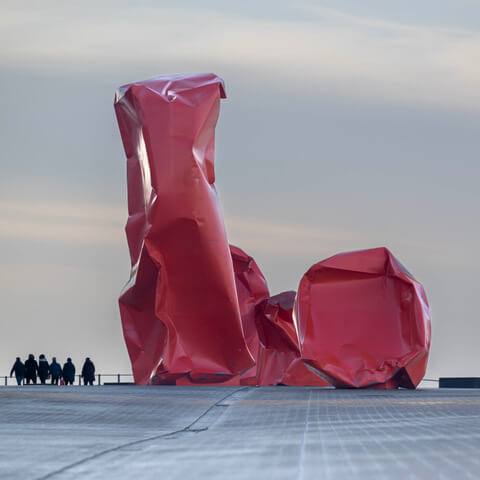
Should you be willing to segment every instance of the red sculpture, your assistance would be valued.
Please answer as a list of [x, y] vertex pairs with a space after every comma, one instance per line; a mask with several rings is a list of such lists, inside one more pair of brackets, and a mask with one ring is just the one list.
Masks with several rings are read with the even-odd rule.
[[242, 385], [276, 385], [280, 383], [290, 385], [327, 385], [329, 384], [307, 369], [301, 360], [297, 337], [292, 317], [295, 295], [295, 291], [287, 292], [271, 297], [264, 277], [254, 260], [239, 248], [230, 245], [234, 269], [236, 285], [242, 319], [243, 328], [248, 347], [256, 362], [256, 366], [244, 373], [239, 380]]
[[307, 369], [301, 359], [297, 336], [292, 316], [296, 292], [288, 291], [264, 300], [257, 308], [256, 320], [258, 332], [260, 339], [260, 347], [257, 359], [257, 385], [275, 385], [275, 384], [326, 386], [327, 382]]
[[253, 258], [237, 247], [230, 245], [238, 300], [242, 319], [243, 331], [249, 350], [255, 360], [256, 365], [241, 375], [240, 382], [246, 385], [257, 385], [258, 356], [260, 347], [259, 338], [256, 323], [256, 312], [260, 303], [264, 300], [269, 298], [269, 291], [265, 278]]
[[116, 94], [115, 109], [127, 158], [128, 196], [129, 217], [126, 228], [132, 266], [131, 277], [120, 298], [120, 308], [125, 339], [131, 360], [136, 384], [172, 382], [187, 375], [194, 381], [215, 381], [233, 378], [254, 365], [243, 334], [231, 258], [214, 184], [214, 133], [219, 111], [220, 98], [226, 97], [222, 80], [213, 74], [163, 77], [122, 86]]
[[373, 249], [339, 254], [318, 263], [311, 267], [301, 280], [295, 306], [295, 316], [303, 361], [334, 386], [340, 387], [415, 388], [425, 374], [430, 344], [431, 323], [428, 303], [422, 286], [386, 248]]
[[[416, 387], [425, 373], [430, 343], [430, 318], [424, 288], [406, 271], [387, 249], [381, 248], [337, 255], [315, 265], [302, 278], [296, 300], [294, 291], [270, 297], [266, 281], [255, 261], [239, 248], [228, 244], [214, 184], [214, 137], [220, 101], [225, 95], [222, 79], [212, 74], [196, 75], [163, 77], [122, 86], [116, 94], [115, 109], [127, 159], [128, 201], [129, 215], [126, 228], [131, 260], [131, 276], [119, 300], [124, 335], [136, 384], [146, 384], [311, 385], [334, 385], [340, 387]], [[295, 301], [296, 322], [291, 318]]]

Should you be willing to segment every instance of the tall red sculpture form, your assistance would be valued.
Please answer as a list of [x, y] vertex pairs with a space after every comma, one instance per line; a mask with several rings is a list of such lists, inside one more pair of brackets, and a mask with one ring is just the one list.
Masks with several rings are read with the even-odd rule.
[[426, 369], [430, 344], [431, 323], [428, 303], [423, 287], [395, 258], [385, 247], [336, 255], [312, 266], [300, 281], [295, 307], [295, 317], [303, 361], [334, 386], [340, 387], [415, 388], [424, 376]]
[[122, 86], [116, 94], [115, 109], [127, 158], [128, 200], [129, 216], [126, 228], [132, 266], [131, 277], [120, 298], [120, 307], [123, 329], [136, 384], [172, 382], [181, 377], [203, 380], [226, 380], [242, 373], [254, 365], [243, 334], [232, 263], [214, 183], [214, 133], [219, 111], [220, 98], [226, 97], [222, 80], [213, 74], [163, 77]]
[[128, 202], [129, 215], [126, 228], [131, 260], [131, 276], [119, 300], [124, 335], [137, 384], [317, 385], [333, 385], [338, 387], [415, 388], [425, 374], [430, 344], [430, 321], [429, 308], [423, 288], [385, 248], [339, 254], [316, 264], [302, 278], [298, 292], [287, 292], [271, 297], [264, 276], [253, 259], [240, 249], [228, 244], [214, 184], [214, 141], [220, 101], [225, 95], [222, 79], [212, 74], [163, 77], [122, 86], [116, 94], [115, 109], [127, 158]]

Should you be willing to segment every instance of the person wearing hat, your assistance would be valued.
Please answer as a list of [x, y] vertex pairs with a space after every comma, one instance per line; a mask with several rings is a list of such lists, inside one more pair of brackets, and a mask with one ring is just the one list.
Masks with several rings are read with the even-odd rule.
[[46, 381], [46, 380], [49, 376], [50, 371], [49, 370], [49, 365], [47, 360], [44, 354], [41, 354], [39, 357], [38, 371], [38, 375], [42, 385], [45, 385]]
[[63, 367], [63, 378], [66, 386], [67, 385], [73, 385], [75, 378], [75, 367], [73, 363], [72, 364], [72, 359], [69, 357]]
[[51, 382], [52, 386], [53, 384], [57, 385], [59, 384], [59, 380], [62, 375], [62, 368], [60, 364], [56, 361], [56, 357], [52, 357], [52, 362], [50, 365]]
[[33, 354], [29, 354], [28, 358], [25, 362], [25, 367], [26, 371], [25, 374], [25, 378], [27, 385], [32, 381], [33, 385], [37, 383], [38, 364], [35, 359]]
[[93, 363], [90, 359], [91, 358], [87, 357], [84, 363], [82, 370], [82, 376], [84, 381], [84, 385], [93, 385], [93, 383], [95, 379], [95, 367]]

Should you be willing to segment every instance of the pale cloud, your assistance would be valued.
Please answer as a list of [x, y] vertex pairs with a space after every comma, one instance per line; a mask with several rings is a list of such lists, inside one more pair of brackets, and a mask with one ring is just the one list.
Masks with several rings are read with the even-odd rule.
[[38, 203], [0, 202], [0, 238], [13, 239], [26, 239], [30, 241], [42, 241], [74, 244], [107, 245], [120, 245], [124, 240], [122, 222], [126, 215], [121, 209], [109, 206], [48, 203]]
[[74, 220], [83, 220], [96, 221], [110, 223], [117, 223], [119, 218], [126, 217], [127, 213], [121, 208], [109, 205], [101, 204], [81, 204], [53, 202], [27, 202], [29, 203], [0, 201], [0, 214], [7, 215], [25, 215], [32, 216], [37, 218], [41, 217], [60, 218], [65, 217]]
[[[98, 244], [118, 245], [126, 242], [123, 230], [127, 211], [113, 205], [46, 202], [5, 202], [0, 202], [0, 237], [14, 239], [26, 238], [31, 241], [44, 241], [65, 243]], [[238, 245], [242, 248], [271, 253], [285, 254], [295, 249], [308, 253], [318, 252], [318, 246], [338, 246], [347, 237], [352, 241], [352, 233], [339, 232], [292, 223], [271, 221], [253, 217], [227, 216], [225, 220], [230, 242]]]
[[[400, 223], [397, 231], [384, 234], [377, 229], [367, 228], [360, 230], [353, 224], [351, 229], [340, 229], [332, 227], [327, 220], [319, 224], [304, 225], [292, 219], [282, 222], [251, 217], [227, 216], [225, 220], [227, 233], [229, 242], [243, 249], [261, 263], [263, 258], [294, 259], [298, 262], [308, 262], [307, 268], [315, 263], [338, 253], [378, 247], [386, 247], [415, 272], [414, 265], [438, 269], [439, 265], [444, 269], [470, 269], [479, 261], [468, 256], [458, 254], [459, 243], [452, 240], [448, 231], [440, 235], [435, 230], [425, 233], [419, 238], [411, 232], [405, 232]], [[473, 238], [470, 243], [474, 243]]]
[[[31, 241], [46, 241], [52, 243], [80, 244], [121, 246], [126, 243], [123, 227], [127, 212], [116, 206], [97, 204], [64, 204], [45, 202], [36, 203], [0, 202], [0, 238], [15, 239], [27, 239]], [[267, 254], [290, 255], [294, 252], [299, 252], [303, 255], [317, 255], [321, 252], [365, 244], [366, 238], [362, 234], [304, 225], [293, 222], [281, 222], [252, 217], [243, 217], [227, 215], [225, 219], [229, 242], [249, 252], [254, 250], [258, 254]]]
[[[259, 78], [272, 88], [289, 89], [292, 94], [303, 95], [320, 91], [349, 96], [359, 96], [397, 102], [408, 102], [478, 111], [480, 107], [480, 33], [473, 31], [417, 25], [406, 25], [369, 18], [351, 16], [330, 9], [310, 7], [311, 21], [270, 20], [168, 7], [124, 9], [123, 13], [99, 9], [96, 16], [86, 16], [81, 9], [73, 13], [60, 4], [54, 9], [46, 10], [43, 4], [34, 3], [27, 9], [12, 5], [3, 12], [0, 28], [8, 39], [12, 24], [18, 33], [20, 23], [22, 33], [4, 45], [2, 56], [3, 64], [14, 68], [69, 71], [94, 74], [116, 71], [119, 75], [126, 70], [150, 71], [154, 74], [158, 69], [197, 70], [235, 70], [243, 81], [258, 84]], [[69, 12], [68, 22], [63, 21]]]
[[[326, 222], [308, 225], [291, 218], [281, 220], [267, 219], [251, 216], [225, 215], [225, 225], [229, 242], [241, 248], [261, 261], [262, 257], [297, 258], [311, 258], [312, 264], [334, 254], [345, 251], [384, 246], [392, 248], [393, 253], [399, 252], [411, 257], [413, 264], [420, 263], [432, 265], [469, 266], [473, 259], [456, 255], [456, 245], [446, 231], [440, 238], [435, 230], [419, 239], [412, 235], [402, 236], [400, 226], [398, 232], [393, 235], [384, 236], [371, 227], [360, 231], [356, 229], [341, 229], [333, 227]], [[31, 242], [47, 242], [53, 244], [60, 244], [91, 246], [107, 246], [121, 249], [125, 247], [125, 260], [127, 260], [126, 241], [124, 226], [127, 215], [127, 211], [119, 207], [106, 204], [92, 204], [45, 202], [5, 202], [0, 202], [0, 239], [15, 240], [25, 239]], [[387, 236], [391, 241], [385, 243]]]
[[0, 219], [0, 237], [9, 237], [15, 239], [19, 239], [23, 238], [32, 241], [38, 241], [61, 242], [87, 244], [119, 244], [119, 234], [118, 230], [104, 226], [79, 225], [71, 222], [51, 223], [43, 221], [27, 220], [8, 220]]
[[45, 295], [50, 295], [53, 290], [58, 295], [60, 292], [70, 294], [72, 278], [81, 274], [85, 275], [85, 271], [91, 272], [91, 268], [79, 266], [63, 265], [39, 262], [35, 264], [18, 265], [8, 271], [8, 275], [4, 275], [0, 277], [0, 286], [5, 289], [9, 290], [20, 289], [24, 291], [32, 289], [32, 285], [36, 292]]
[[229, 242], [249, 252], [254, 251], [260, 254], [277, 255], [292, 255], [296, 254], [317, 256], [326, 250], [347, 248], [352, 241], [359, 245], [366, 240], [359, 235], [352, 235], [352, 232], [337, 231], [320, 227], [311, 227], [290, 222], [281, 223], [252, 217], [237, 217], [227, 216], [225, 220]]

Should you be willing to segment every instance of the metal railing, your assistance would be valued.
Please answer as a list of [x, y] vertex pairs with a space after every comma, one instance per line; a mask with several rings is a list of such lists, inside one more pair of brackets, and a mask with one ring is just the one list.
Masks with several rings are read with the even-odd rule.
[[[121, 384], [126, 382], [133, 383], [133, 374], [116, 374], [97, 374], [94, 384], [98, 385], [113, 384]], [[4, 381], [0, 385], [1, 386], [16, 386], [17, 382], [15, 376], [11, 377], [7, 376], [3, 376]], [[78, 386], [82, 385], [82, 375], [76, 375], [76, 380], [73, 384]], [[438, 379], [434, 379], [424, 378], [421, 382], [434, 382], [438, 383], [440, 381]], [[47, 385], [51, 385], [51, 378], [47, 380]], [[38, 377], [37, 378], [37, 385], [40, 384]], [[25, 386], [25, 379], [23, 383]]]
[[[117, 373], [115, 374], [96, 374], [94, 384], [98, 385], [111, 384], [119, 384], [127, 382], [132, 384], [133, 380], [133, 374], [123, 374]], [[3, 378], [3, 382], [1, 382], [1, 386], [17, 386], [17, 381], [15, 376], [11, 377], [5, 375]], [[82, 385], [82, 375], [75, 375], [74, 385]], [[46, 382], [47, 386], [51, 384], [51, 376]], [[42, 384], [37, 376], [37, 385]], [[22, 384], [26, 385], [25, 379]]]

